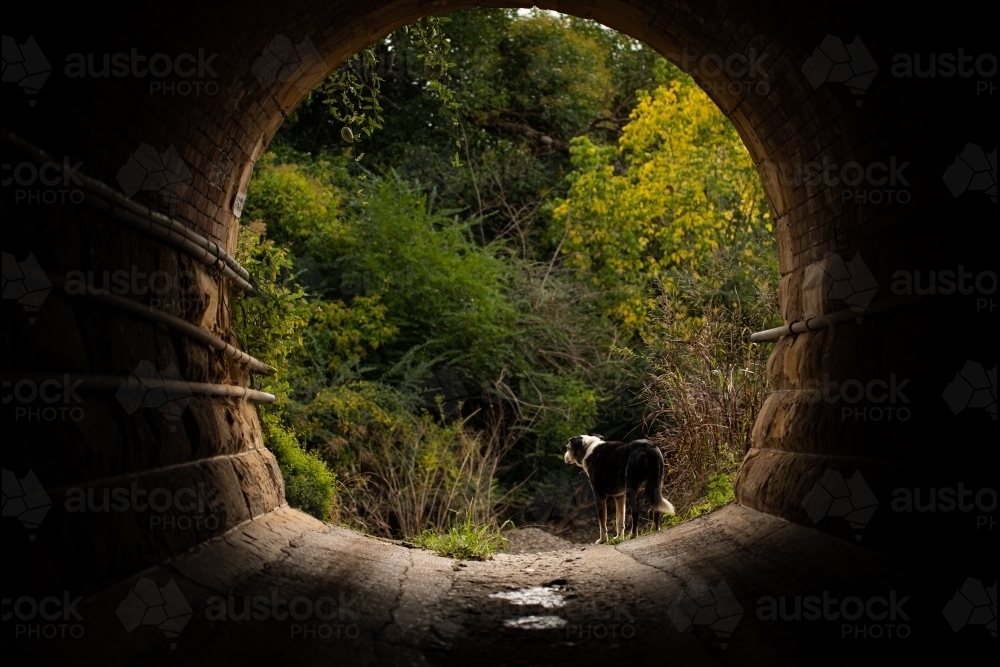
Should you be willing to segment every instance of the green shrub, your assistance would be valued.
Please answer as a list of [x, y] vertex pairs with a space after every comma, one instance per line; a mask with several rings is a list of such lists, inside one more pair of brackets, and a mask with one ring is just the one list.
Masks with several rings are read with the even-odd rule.
[[263, 425], [268, 438], [268, 444], [277, 461], [285, 483], [285, 496], [290, 505], [324, 521], [331, 520], [336, 477], [319, 457], [302, 449], [292, 432], [281, 425], [277, 416], [262, 412]]

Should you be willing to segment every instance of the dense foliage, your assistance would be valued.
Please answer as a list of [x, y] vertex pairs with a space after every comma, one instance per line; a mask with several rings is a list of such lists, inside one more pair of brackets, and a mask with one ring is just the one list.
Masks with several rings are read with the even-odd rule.
[[280, 369], [262, 385], [279, 399], [264, 411], [266, 432], [287, 480], [289, 502], [318, 516], [384, 535], [437, 535], [448, 528], [455, 543], [480, 534], [499, 515], [529, 518], [543, 487], [578, 473], [561, 462], [566, 437], [594, 430], [610, 437], [656, 436], [679, 473], [669, 481], [688, 508], [721, 497], [746, 444], [763, 389], [763, 353], [746, 342], [745, 332], [772, 319], [776, 266], [770, 222], [753, 166], [733, 127], [692, 81], [641, 44], [593, 23], [539, 12], [470, 10], [394, 32], [360, 57], [348, 61], [293, 114], [255, 170], [243, 216], [238, 257], [259, 286], [256, 297], [237, 296], [234, 332], [245, 350]]

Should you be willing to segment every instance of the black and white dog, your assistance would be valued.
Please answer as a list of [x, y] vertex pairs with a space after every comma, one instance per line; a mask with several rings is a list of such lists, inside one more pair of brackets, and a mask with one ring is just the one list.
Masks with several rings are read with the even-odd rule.
[[614, 497], [616, 508], [615, 525], [618, 539], [624, 537], [625, 519], [625, 504], [627, 500], [632, 516], [631, 537], [637, 536], [639, 511], [638, 494], [644, 490], [657, 531], [662, 514], [674, 515], [674, 509], [670, 502], [663, 498], [661, 490], [664, 468], [662, 453], [654, 444], [647, 440], [636, 440], [629, 443], [603, 440], [601, 436], [581, 435], [569, 439], [563, 461], [581, 466], [588, 476], [594, 495], [598, 518], [600, 534], [597, 544], [608, 542], [606, 499]]

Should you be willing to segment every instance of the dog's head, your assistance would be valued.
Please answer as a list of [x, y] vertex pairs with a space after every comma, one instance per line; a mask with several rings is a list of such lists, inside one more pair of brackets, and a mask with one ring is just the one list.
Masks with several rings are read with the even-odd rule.
[[566, 450], [564, 456], [564, 461], [568, 464], [574, 464], [583, 467], [584, 460], [592, 447], [603, 442], [603, 437], [594, 435], [581, 435], [570, 438], [566, 446]]

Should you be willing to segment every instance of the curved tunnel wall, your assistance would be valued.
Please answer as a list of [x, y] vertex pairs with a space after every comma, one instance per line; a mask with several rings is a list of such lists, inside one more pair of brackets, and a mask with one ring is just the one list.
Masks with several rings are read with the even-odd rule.
[[[745, 505], [884, 550], [909, 549], [925, 538], [908, 513], [887, 511], [896, 488], [987, 485], [983, 458], [995, 435], [995, 402], [991, 418], [982, 399], [942, 398], [962, 368], [992, 368], [995, 400], [994, 322], [990, 294], [939, 294], [870, 316], [864, 310], [894, 295], [894, 275], [963, 270], [974, 275], [993, 268], [983, 230], [995, 224], [995, 137], [983, 134], [993, 98], [978, 90], [982, 77], [905, 77], [891, 72], [893, 54], [931, 53], [950, 41], [973, 55], [990, 50], [968, 27], [938, 23], [933, 33], [913, 29], [896, 10], [857, 3], [805, 9], [798, 3], [707, 3], [584, 0], [539, 2], [538, 6], [596, 20], [646, 42], [695, 77], [737, 127], [759, 169], [775, 223], [780, 258], [782, 316], [786, 323], [855, 305], [859, 319], [778, 341], [767, 369], [774, 389], [753, 431], [753, 446], [737, 476], [737, 499]], [[71, 10], [55, 19], [38, 14], [6, 29], [20, 46], [31, 36], [53, 69], [40, 86], [5, 84], [5, 128], [113, 187], [131, 191], [132, 199], [176, 219], [233, 253], [238, 223], [237, 214], [254, 165], [286, 116], [337, 63], [393, 29], [425, 15], [475, 6], [512, 6], [514, 2], [317, 1], [200, 4]], [[8, 444], [2, 466], [20, 481], [32, 472], [53, 504], [40, 523], [5, 521], [5, 538], [26, 545], [5, 555], [28, 581], [35, 577], [93, 591], [283, 504], [283, 484], [250, 402], [190, 396], [178, 415], [149, 405], [129, 412], [112, 391], [82, 391], [49, 404], [28, 394], [3, 405]], [[24, 263], [30, 254], [47, 273], [126, 271], [130, 282], [125, 295], [224, 336], [230, 315], [230, 283], [216, 271], [71, 199], [74, 183], [8, 182], [4, 171], [4, 252]], [[66, 373], [126, 377], [144, 362], [191, 382], [247, 384], [245, 369], [180, 334], [52, 291], [40, 303], [4, 296], [4, 381], [29, 373], [59, 379]], [[165, 54], [183, 73], [116, 76], [100, 72], [104, 54]], [[977, 147], [993, 152], [993, 198], [976, 182], [964, 188], [942, 178], [962, 151], [974, 163]], [[162, 511], [101, 509], [104, 492], [165, 489], [174, 500]], [[856, 516], [823, 502], [822, 479], [832, 498], [843, 485]], [[79, 407], [85, 416], [44, 419], [31, 408]], [[71, 512], [68, 499], [86, 497], [90, 488], [97, 508]], [[120, 177], [129, 160], [139, 160], [145, 181]], [[163, 272], [168, 287], [142, 291], [153, 272]], [[954, 537], [975, 548], [982, 534], [960, 529]], [[3, 163], [17, 165], [25, 158], [5, 145]], [[201, 506], [175, 500], [179, 490], [193, 491]], [[851, 59], [853, 80], [831, 60]], [[178, 176], [156, 181], [157, 162]], [[93, 56], [96, 71], [68, 68]], [[860, 399], [855, 387], [873, 389]]]

